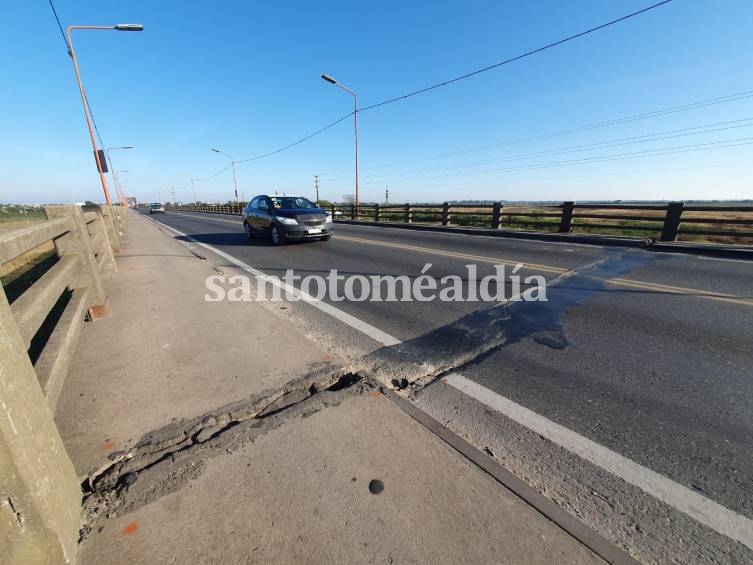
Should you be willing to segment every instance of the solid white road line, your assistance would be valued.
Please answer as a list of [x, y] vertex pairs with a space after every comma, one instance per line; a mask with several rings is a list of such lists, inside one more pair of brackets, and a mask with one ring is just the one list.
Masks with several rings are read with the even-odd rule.
[[686, 487], [673, 481], [558, 424], [456, 373], [452, 373], [442, 380], [457, 390], [586, 460], [622, 479], [719, 533], [753, 549], [753, 521], [709, 499]]
[[398, 339], [359, 319], [325, 302], [317, 300], [313, 297], [288, 284], [276, 277], [271, 277], [234, 257], [222, 251], [200, 241], [168, 225], [153, 219], [148, 218], [154, 222], [170, 230], [189, 241], [214, 253], [252, 275], [273, 285], [290, 294], [299, 298], [314, 307], [346, 324], [385, 346], [395, 345], [401, 343]]

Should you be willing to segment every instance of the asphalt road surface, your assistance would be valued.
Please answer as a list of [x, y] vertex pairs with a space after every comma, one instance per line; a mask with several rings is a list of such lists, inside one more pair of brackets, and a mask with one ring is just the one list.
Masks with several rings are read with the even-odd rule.
[[[382, 302], [322, 301], [332, 308], [299, 303], [279, 305], [313, 337], [327, 342], [345, 357], [370, 359], [376, 366], [392, 366], [398, 378], [403, 371], [419, 384], [410, 395], [416, 404], [601, 533], [645, 562], [753, 562], [753, 263], [623, 248], [346, 225], [338, 225], [332, 241], [273, 246], [266, 240], [246, 241], [239, 217], [169, 212], [154, 219], [186, 235], [165, 231], [195, 247], [219, 268], [244, 266], [281, 278], [289, 268], [299, 275], [327, 275], [332, 268], [342, 275], [406, 275], [414, 281], [423, 271], [436, 279], [457, 274], [468, 296], [468, 265], [475, 265], [479, 278], [493, 273], [495, 263], [507, 267], [504, 290], [508, 299], [515, 291], [509, 275], [514, 263], [525, 263], [518, 276], [540, 275], [548, 281], [547, 302]], [[420, 380], [420, 370], [431, 376], [432, 368], [442, 373], [439, 379]]]

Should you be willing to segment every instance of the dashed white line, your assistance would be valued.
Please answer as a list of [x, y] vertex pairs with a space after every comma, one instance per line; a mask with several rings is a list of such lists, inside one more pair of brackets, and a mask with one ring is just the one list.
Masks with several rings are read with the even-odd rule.
[[452, 373], [442, 379], [450, 386], [560, 446], [631, 484], [719, 533], [753, 549], [753, 521], [652, 470], [647, 468], [560, 425], [456, 373]]

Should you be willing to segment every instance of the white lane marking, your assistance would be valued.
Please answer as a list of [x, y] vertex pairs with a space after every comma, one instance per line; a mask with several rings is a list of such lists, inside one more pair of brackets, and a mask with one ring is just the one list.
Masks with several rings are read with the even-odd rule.
[[454, 388], [573, 453], [607, 471], [680, 511], [717, 532], [753, 549], [753, 521], [709, 499], [686, 487], [671, 480], [568, 429], [456, 373], [452, 373], [442, 380]]
[[715, 257], [695, 255], [691, 256], [696, 259], [715, 261], [730, 262], [737, 263], [752, 264], [751, 259], [736, 259]]
[[202, 242], [168, 225], [153, 219], [149, 219], [194, 243], [216, 254], [252, 275], [261, 279], [301, 299], [310, 305], [324, 312], [382, 344], [388, 346], [399, 344], [401, 341], [364, 321], [349, 314], [325, 302], [319, 301], [310, 295], [282, 281], [276, 277], [271, 277], [226, 253]]

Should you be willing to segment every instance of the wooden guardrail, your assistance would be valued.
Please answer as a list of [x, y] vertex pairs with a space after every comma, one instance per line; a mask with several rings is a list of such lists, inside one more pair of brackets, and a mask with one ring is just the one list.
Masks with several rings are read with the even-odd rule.
[[[561, 233], [598, 233], [609, 235], [639, 236], [665, 242], [672, 242], [678, 240], [707, 240], [728, 243], [753, 243], [753, 206], [700, 206], [674, 202], [658, 205], [626, 204], [594, 204], [569, 201], [555, 205], [506, 205], [501, 202], [486, 204], [457, 204], [448, 202], [429, 204], [360, 204], [357, 214], [353, 204], [335, 204], [327, 208], [335, 220], [424, 224], [429, 225], [478, 227], [496, 229], [551, 231]], [[178, 205], [181, 210], [232, 215], [240, 215], [243, 205], [229, 204]]]
[[120, 234], [124, 231], [126, 214], [124, 209], [94, 206], [49, 206], [44, 209], [47, 219], [16, 230], [0, 234], [0, 266], [52, 241], [55, 251], [51, 266], [28, 287], [18, 292], [9, 300], [4, 286], [0, 298], [1, 331], [3, 339], [19, 340], [25, 348], [17, 354], [23, 356], [31, 354], [36, 374], [49, 407], [53, 413], [64, 378], [67, 373], [84, 318], [106, 317], [109, 309], [102, 276], [116, 270], [113, 252], [118, 250]]

